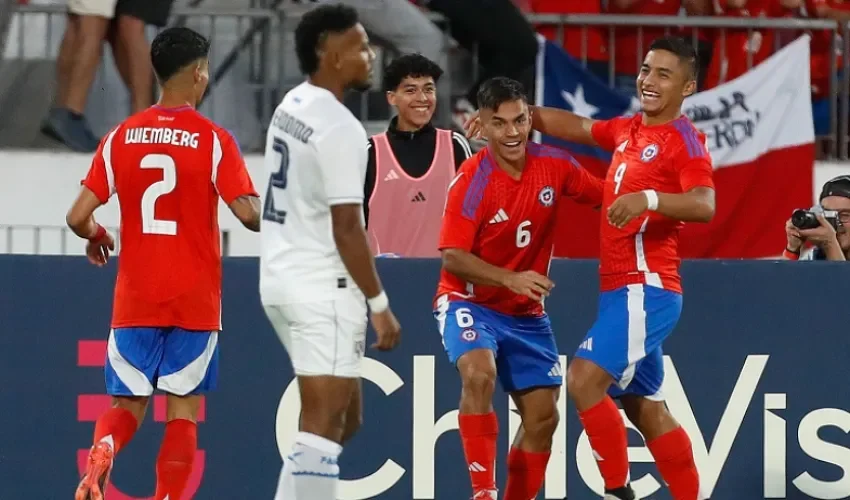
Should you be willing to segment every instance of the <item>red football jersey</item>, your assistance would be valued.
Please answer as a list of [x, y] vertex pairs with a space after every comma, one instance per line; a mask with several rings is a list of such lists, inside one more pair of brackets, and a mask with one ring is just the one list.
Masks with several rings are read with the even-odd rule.
[[604, 292], [632, 284], [646, 284], [678, 292], [682, 292], [679, 274], [678, 235], [683, 223], [651, 211], [633, 220], [621, 230], [610, 224], [604, 214], [618, 196], [649, 189], [665, 193], [683, 193], [700, 186], [713, 188], [713, 170], [711, 158], [705, 146], [705, 136], [684, 116], [664, 125], [648, 126], [642, 124], [642, 115], [595, 122], [592, 128], [593, 137], [602, 148], [614, 152], [605, 182], [600, 233], [600, 288]]
[[228, 204], [242, 195], [257, 195], [236, 142], [228, 132], [190, 107], [164, 108], [154, 106], [127, 119], [102, 140], [83, 184], [105, 204], [113, 193], [118, 195], [121, 207], [120, 238], [121, 244], [114, 298], [112, 327], [178, 327], [189, 330], [221, 330], [221, 256], [218, 220], [218, 196]]
[[[536, 144], [528, 144], [526, 164], [520, 180], [515, 180], [499, 167], [495, 159], [486, 148], [464, 162], [449, 188], [439, 240], [439, 249], [457, 248], [471, 253], [493, 265], [517, 272], [532, 270], [547, 276], [554, 245], [554, 234], [558, 201], [561, 196], [570, 196], [583, 203], [598, 205], [602, 203], [602, 181], [585, 170], [564, 150]], [[474, 285], [442, 269], [436, 297], [448, 294], [450, 299], [471, 301], [502, 313], [519, 316], [543, 315], [543, 304], [501, 287]]]

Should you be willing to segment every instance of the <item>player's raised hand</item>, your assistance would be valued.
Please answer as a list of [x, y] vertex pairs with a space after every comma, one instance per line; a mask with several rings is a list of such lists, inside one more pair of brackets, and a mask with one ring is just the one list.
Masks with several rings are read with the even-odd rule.
[[511, 274], [507, 279], [505, 283], [506, 287], [515, 293], [525, 296], [537, 301], [549, 295], [551, 290], [554, 286], [554, 282], [547, 277], [531, 270]]
[[622, 228], [634, 219], [644, 213], [648, 208], [648, 200], [646, 195], [642, 192], [624, 194], [617, 198], [609, 207], [607, 213], [607, 218], [610, 224], [618, 228]]
[[89, 240], [86, 246], [86, 254], [90, 263], [100, 267], [104, 266], [107, 262], [111, 251], [114, 251], [115, 245], [113, 237], [107, 232], [106, 232], [103, 237], [95, 241]]
[[481, 139], [481, 124], [478, 111], [474, 111], [466, 121], [463, 126], [466, 134], [468, 138], [473, 139]]
[[392, 350], [399, 344], [401, 335], [401, 326], [391, 310], [389, 308], [382, 312], [371, 314], [371, 322], [377, 334], [377, 341], [370, 346], [382, 351]]

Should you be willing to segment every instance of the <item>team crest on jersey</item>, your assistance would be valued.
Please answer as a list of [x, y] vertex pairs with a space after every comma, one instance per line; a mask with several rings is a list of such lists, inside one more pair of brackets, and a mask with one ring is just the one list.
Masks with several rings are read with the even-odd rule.
[[461, 338], [465, 341], [470, 342], [475, 341], [478, 337], [477, 331], [472, 328], [465, 328], [461, 333]]
[[554, 197], [555, 193], [553, 188], [549, 186], [545, 186], [540, 192], [538, 198], [541, 204], [547, 207], [552, 205], [554, 201]]
[[655, 144], [651, 144], [646, 146], [641, 153], [641, 161], [648, 162], [652, 160], [657, 156], [659, 147]]

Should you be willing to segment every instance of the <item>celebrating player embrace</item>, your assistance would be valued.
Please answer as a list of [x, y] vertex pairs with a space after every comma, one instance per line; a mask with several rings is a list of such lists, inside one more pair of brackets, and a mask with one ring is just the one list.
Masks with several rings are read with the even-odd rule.
[[497, 375], [504, 390], [512, 395], [523, 421], [509, 455], [505, 500], [527, 500], [536, 496], [543, 482], [551, 448], [551, 440], [559, 419], [556, 404], [563, 376], [551, 326], [542, 304], [554, 285], [548, 278], [558, 203], [563, 195], [598, 207], [602, 200], [602, 182], [580, 167], [572, 157], [563, 150], [527, 143], [532, 123], [522, 84], [506, 78], [495, 78], [483, 83], [478, 94], [481, 122], [490, 146], [464, 162], [449, 189], [440, 237], [443, 264], [434, 312], [447, 354], [460, 373], [463, 387], [460, 404], [459, 428], [473, 488], [473, 499], [496, 499], [495, 465], [498, 422], [491, 403]]
[[194, 110], [207, 88], [209, 41], [189, 28], [168, 28], [155, 37], [151, 47], [151, 63], [163, 91], [158, 105], [129, 118], [108, 134], [101, 142], [79, 195], [67, 216], [67, 223], [78, 236], [89, 240], [86, 252], [92, 264], [103, 266], [115, 244], [111, 236], [93, 218], [94, 211], [117, 193], [121, 204], [121, 247], [105, 369], [107, 391], [113, 398], [112, 407], [97, 419], [93, 446], [74, 500], [103, 500], [115, 455], [128, 443], [141, 423], [154, 388], [167, 392], [167, 425], [156, 466], [157, 480], [155, 500], [180, 500], [192, 470], [197, 444], [196, 420], [202, 394], [216, 388], [218, 356], [218, 333], [221, 328], [221, 260], [218, 203], [219, 196], [246, 227], [258, 232], [260, 223], [259, 200], [233, 136]]
[[642, 434], [662, 476], [675, 500], [698, 500], [699, 481], [689, 438], [666, 408], [661, 390], [664, 374], [661, 345], [676, 326], [682, 307], [682, 289], [679, 275], [678, 234], [683, 222], [708, 222], [713, 218], [715, 207], [711, 159], [705, 147], [705, 138], [681, 112], [683, 100], [696, 90], [696, 51], [681, 38], [669, 37], [654, 41], [644, 61], [636, 82], [643, 113], [606, 121], [593, 121], [562, 110], [535, 108], [534, 127], [546, 134], [576, 142], [598, 145], [614, 153], [605, 183], [603, 208], [608, 218], [601, 223], [600, 276], [601, 293], [597, 320], [580, 345], [568, 372], [568, 391], [578, 410], [604, 480], [607, 500], [630, 500], [636, 497], [630, 486], [626, 429], [612, 396], [620, 399], [626, 414]]

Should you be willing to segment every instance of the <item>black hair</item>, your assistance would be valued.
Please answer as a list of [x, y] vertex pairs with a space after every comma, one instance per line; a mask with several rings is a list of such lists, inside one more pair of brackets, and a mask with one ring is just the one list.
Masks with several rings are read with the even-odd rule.
[[384, 71], [384, 78], [383, 85], [385, 91], [392, 91], [398, 88], [398, 87], [405, 78], [409, 78], [431, 77], [436, 84], [444, 72], [437, 64], [421, 54], [407, 54], [397, 58], [390, 63]]
[[161, 83], [165, 83], [182, 69], [196, 61], [208, 58], [210, 47], [209, 40], [194, 30], [184, 27], [172, 27], [164, 30], [155, 37], [151, 44], [150, 55], [153, 68], [157, 78]]
[[319, 68], [319, 57], [318, 52], [328, 33], [339, 34], [351, 29], [359, 22], [357, 12], [354, 8], [340, 4], [324, 4], [309, 11], [302, 17], [295, 30], [295, 48], [301, 72], [306, 75], [313, 75]]
[[497, 111], [500, 105], [504, 103], [519, 100], [527, 102], [527, 96], [523, 85], [518, 81], [505, 77], [494, 77], [483, 82], [480, 86], [477, 93], [477, 103], [479, 109], [488, 109], [493, 111]]
[[662, 50], [670, 52], [676, 55], [680, 61], [686, 64], [691, 79], [696, 80], [698, 75], [698, 55], [694, 46], [682, 37], [672, 36], [665, 36], [655, 40], [650, 44], [649, 51], [658, 50]]

